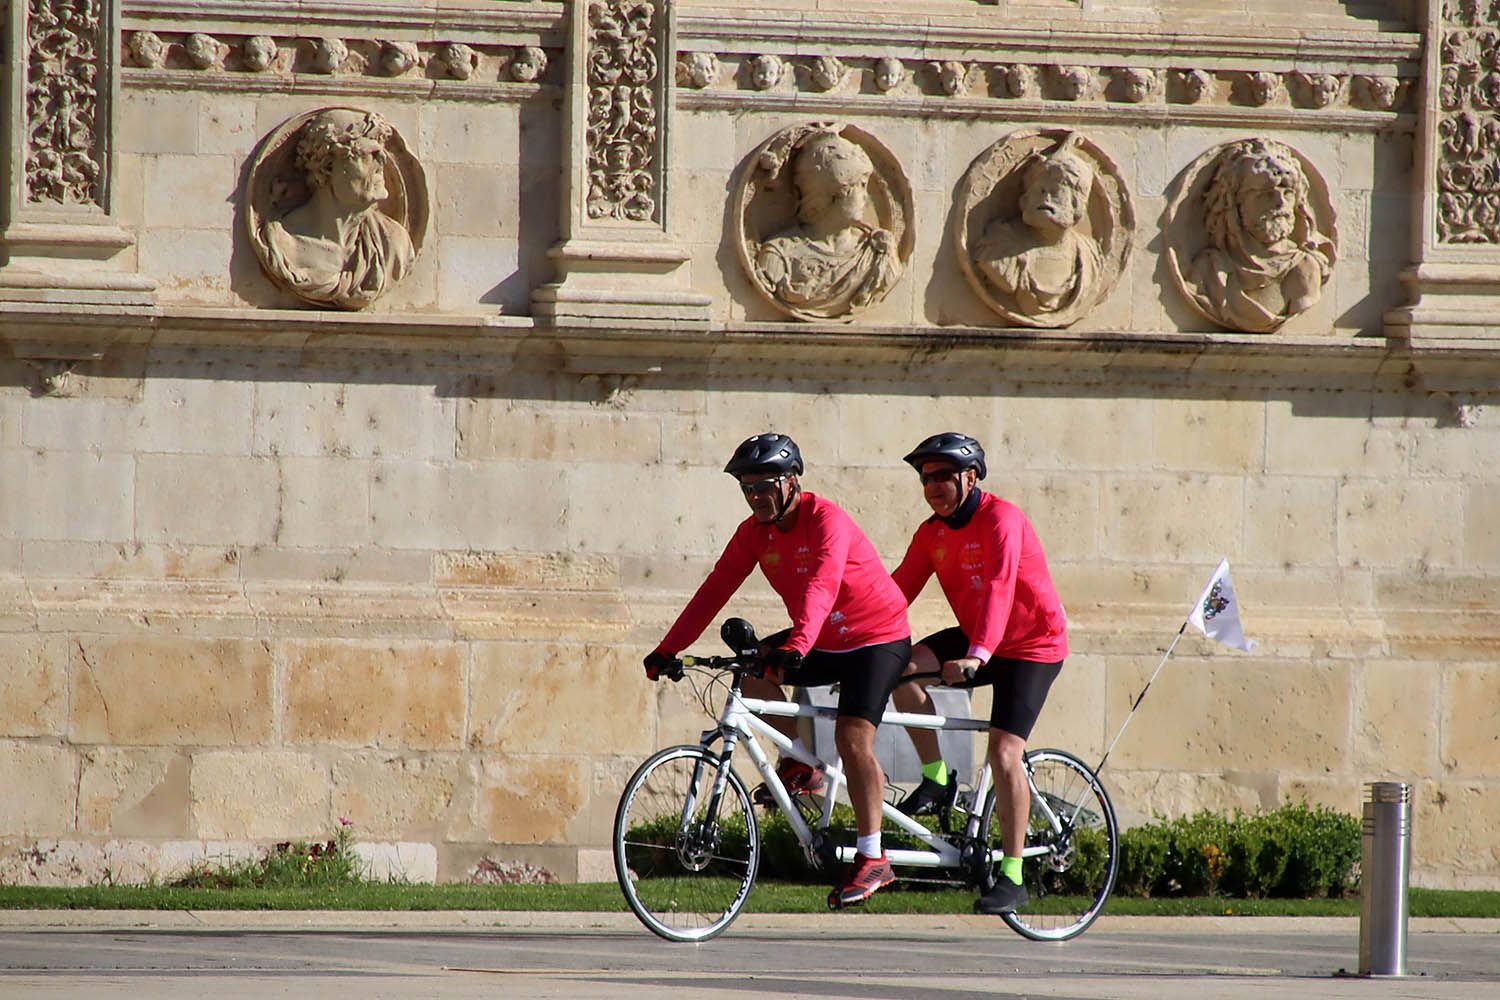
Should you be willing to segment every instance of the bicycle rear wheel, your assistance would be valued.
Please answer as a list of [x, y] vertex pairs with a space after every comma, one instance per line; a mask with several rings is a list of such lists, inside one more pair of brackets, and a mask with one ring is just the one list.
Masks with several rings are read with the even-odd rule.
[[[1113, 807], [1103, 786], [1086, 764], [1064, 750], [1040, 749], [1025, 754], [1038, 795], [1058, 818], [1061, 828], [1057, 830], [1034, 797], [1025, 842], [1026, 851], [1044, 847], [1046, 852], [1024, 858], [1023, 883], [1031, 900], [1021, 911], [1001, 915], [1009, 927], [1031, 940], [1064, 941], [1082, 934], [1099, 916], [1113, 888], [1119, 866], [1119, 831]], [[983, 825], [992, 849], [1000, 846], [1000, 831], [993, 790], [984, 806]], [[1000, 876], [998, 863], [986, 868], [983, 889], [988, 890]]]
[[613, 830], [613, 852], [618, 882], [631, 909], [650, 930], [668, 940], [683, 942], [708, 940], [725, 930], [743, 908], [758, 871], [760, 848], [758, 825], [749, 794], [739, 776], [714, 753], [696, 744], [666, 748], [646, 760], [629, 780], [619, 802]]

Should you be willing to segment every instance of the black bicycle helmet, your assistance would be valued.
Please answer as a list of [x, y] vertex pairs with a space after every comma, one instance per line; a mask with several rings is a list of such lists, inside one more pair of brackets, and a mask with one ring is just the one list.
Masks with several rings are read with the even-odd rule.
[[904, 457], [904, 461], [920, 472], [922, 463], [932, 461], [950, 461], [961, 471], [970, 467], [974, 467], [980, 480], [984, 479], [987, 471], [983, 448], [975, 438], [956, 432], [944, 432], [929, 437], [920, 443], [914, 450]]
[[802, 474], [804, 466], [798, 446], [789, 436], [773, 432], [768, 432], [750, 437], [740, 444], [723, 470], [736, 478], [744, 474], [769, 473], [784, 475], [791, 473]]

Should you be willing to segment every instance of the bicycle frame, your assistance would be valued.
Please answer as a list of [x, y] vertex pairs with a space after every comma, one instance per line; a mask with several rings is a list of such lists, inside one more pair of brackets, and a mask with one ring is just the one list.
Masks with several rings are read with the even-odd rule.
[[[765, 737], [782, 753], [823, 771], [828, 785], [816, 831], [826, 830], [830, 824], [833, 807], [845, 780], [840, 760], [826, 761], [793, 745], [792, 741], [758, 716], [796, 717], [836, 719], [837, 709], [743, 697], [736, 684], [730, 691], [717, 726], [701, 735], [705, 746], [717, 737], [724, 741], [724, 757], [730, 756], [741, 739], [757, 770], [792, 829], [810, 862], [816, 866], [814, 829], [809, 826], [776, 773], [775, 766], [756, 737]], [[887, 849], [887, 857], [892, 864], [930, 868], [959, 867], [962, 849], [939, 833], [934, 833], [887, 802], [881, 803], [884, 820], [926, 844], [930, 850]], [[887, 711], [882, 716], [881, 723], [936, 730], [988, 732], [988, 720]], [[966, 842], [978, 838], [979, 808], [989, 791], [992, 775], [988, 760], [980, 768], [963, 837]], [[1028, 766], [1027, 775], [1033, 808], [1040, 808], [1055, 831], [1061, 829], [1061, 822], [1044, 797], [1038, 794]], [[849, 844], [835, 847], [836, 858], [851, 862], [856, 851]], [[721, 770], [713, 794], [716, 798], [722, 794], [726, 774]], [[1025, 848], [1023, 858], [1047, 853], [1046, 847]], [[986, 863], [999, 862], [1002, 852], [990, 849]]]

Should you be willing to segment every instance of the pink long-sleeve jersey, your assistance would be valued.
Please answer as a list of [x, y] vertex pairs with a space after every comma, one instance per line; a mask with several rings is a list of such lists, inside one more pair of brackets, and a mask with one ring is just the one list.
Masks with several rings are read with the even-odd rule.
[[993, 495], [982, 492], [977, 510], [964, 527], [955, 529], [936, 516], [920, 524], [901, 563], [892, 576], [909, 603], [920, 593], [930, 576], [935, 573], [965, 635], [970, 639], [969, 655], [986, 662], [993, 656], [1051, 663], [1067, 658], [1066, 616], [1051, 579], [1042, 547], [1028, 518], [1020, 508]]
[[759, 523], [753, 515], [740, 524], [716, 564], [657, 648], [671, 654], [679, 653], [697, 639], [757, 564], [784, 604], [794, 626], [784, 645], [805, 655], [812, 649], [839, 652], [909, 637], [906, 602], [882, 564], [872, 544], [846, 512], [831, 501], [803, 491], [794, 525], [787, 531]]

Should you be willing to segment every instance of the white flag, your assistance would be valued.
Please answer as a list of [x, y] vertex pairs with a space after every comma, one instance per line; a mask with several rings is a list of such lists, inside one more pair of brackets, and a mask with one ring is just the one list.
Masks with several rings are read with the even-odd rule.
[[1187, 620], [1205, 636], [1219, 642], [1248, 652], [1253, 650], [1258, 643], [1245, 637], [1240, 619], [1238, 604], [1229, 575], [1229, 563], [1223, 558], [1199, 598]]

